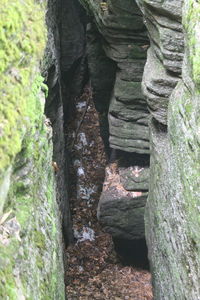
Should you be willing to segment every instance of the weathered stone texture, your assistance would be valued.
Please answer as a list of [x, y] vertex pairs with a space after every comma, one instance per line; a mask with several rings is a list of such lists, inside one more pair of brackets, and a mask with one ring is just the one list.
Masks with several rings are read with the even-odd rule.
[[62, 251], [58, 208], [56, 202], [54, 176], [52, 168], [52, 132], [43, 115], [44, 105], [44, 94], [41, 89], [46, 89], [39, 71], [39, 64], [42, 57], [46, 39], [46, 32], [44, 21], [46, 7], [38, 2], [30, 0], [26, 1], [26, 5], [20, 1], [11, 1], [3, 0], [0, 5], [1, 15], [0, 28], [1, 60], [0, 69], [1, 73], [0, 88], [2, 96], [0, 107], [1, 118], [0, 123], [0, 258], [0, 299], [65, 299]]
[[[146, 234], [149, 252], [149, 256], [153, 278], [155, 300], [164, 299], [200, 299], [200, 263], [199, 208], [200, 190], [199, 185], [200, 165], [199, 106], [199, 54], [200, 44], [198, 31], [200, 16], [200, 5], [195, 1], [184, 1], [183, 19], [186, 47], [183, 65], [183, 78], [179, 80], [183, 45], [183, 38], [178, 34], [176, 52], [173, 41], [169, 43], [176, 54], [171, 56], [173, 64], [164, 59], [165, 52], [161, 49], [165, 46], [156, 33], [152, 31], [152, 27], [148, 26], [149, 16], [163, 19], [167, 28], [180, 32], [181, 10], [182, 1], [139, 1], [143, 11], [150, 37], [152, 41], [145, 72], [143, 85], [152, 116], [150, 127], [151, 151], [150, 184], [150, 188], [145, 217]], [[169, 31], [172, 40], [175, 34]], [[155, 44], [159, 46], [159, 50], [155, 48]], [[152, 73], [148, 72], [152, 67]]]
[[86, 41], [85, 26], [85, 13], [78, 0], [69, 0], [65, 1], [61, 0], [48, 0], [47, 20], [48, 30], [48, 42], [45, 54], [45, 63], [44, 72], [49, 91], [45, 107], [45, 113], [52, 123], [53, 133], [53, 161], [57, 163], [58, 169], [56, 173], [56, 187], [57, 201], [62, 214], [62, 223], [65, 242], [68, 244], [73, 241], [71, 221], [68, 197], [69, 180], [68, 175], [69, 154], [67, 148], [67, 138], [65, 130], [68, 123], [74, 117], [76, 98], [80, 93], [83, 86], [87, 81], [85, 58]]
[[177, 83], [181, 75], [184, 46], [184, 38], [182, 30], [181, 17], [181, 13], [182, 1], [141, 1], [137, 1], [144, 15], [144, 21], [148, 30], [151, 46], [148, 52], [147, 64], [146, 64], [144, 72], [143, 83], [142, 81], [144, 95], [147, 97], [148, 106], [152, 116], [159, 122], [165, 125], [167, 124], [167, 110], [169, 99], [169, 97]]
[[[148, 128], [149, 114], [145, 98], [142, 93], [141, 85], [142, 77], [149, 41], [141, 13], [135, 1], [128, 1], [112, 0], [105, 3], [93, 0], [82, 0], [81, 2], [86, 8], [90, 16], [90, 25], [87, 30], [88, 44], [87, 48], [89, 69], [94, 96], [94, 100], [96, 107], [100, 114], [101, 132], [109, 154], [109, 147], [116, 150], [124, 151], [126, 157], [126, 152], [139, 155], [149, 155], [149, 132]], [[144, 221], [143, 216], [146, 194], [140, 204], [141, 209], [138, 209], [137, 203], [137, 196], [127, 198], [121, 193], [113, 193], [113, 189], [108, 188], [108, 190], [103, 192], [99, 203], [98, 212], [99, 219], [103, 226], [116, 237], [121, 238], [135, 239], [144, 238]], [[120, 207], [125, 207], [120, 211], [115, 208], [120, 202]], [[140, 165], [140, 158], [134, 162], [136, 166]], [[139, 189], [135, 184], [133, 191]], [[130, 219], [131, 211], [134, 216]], [[138, 185], [143, 187], [143, 182]], [[134, 207], [134, 201], [136, 204], [136, 210]], [[113, 217], [107, 217], [108, 214]]]
[[65, 242], [68, 243], [73, 239], [72, 234], [70, 213], [68, 199], [68, 187], [67, 172], [66, 172], [68, 163], [67, 161], [66, 144], [64, 132], [64, 109], [61, 76], [61, 66], [60, 68], [61, 54], [60, 29], [60, 23], [62, 22], [61, 13], [61, 1], [48, 0], [48, 8], [46, 18], [48, 29], [48, 39], [45, 54], [45, 60], [43, 70], [48, 88], [48, 96], [45, 105], [45, 113], [52, 125], [53, 133], [53, 156], [52, 160], [56, 163], [58, 169], [57, 169], [55, 178], [56, 182], [56, 196], [58, 205], [61, 212], [62, 224]]
[[[144, 97], [141, 91], [141, 81], [144, 65], [146, 58], [146, 52], [149, 43], [141, 13], [137, 5], [134, 1], [108, 1], [103, 9], [99, 1], [81, 1], [87, 6], [90, 13], [94, 17], [94, 21], [91, 25], [92, 29], [95, 25], [99, 32], [95, 34], [95, 30], [93, 29], [93, 35], [88, 34], [88, 56], [92, 87], [94, 86], [94, 95], [97, 108], [102, 107], [105, 102], [104, 110], [107, 115], [108, 111], [109, 129], [109, 143], [111, 148], [117, 149], [129, 152], [145, 153], [149, 153], [148, 122], [149, 115]], [[91, 55], [91, 50], [94, 54], [94, 42], [96, 46], [96, 55]], [[108, 105], [111, 100], [111, 103], [108, 110]], [[96, 78], [95, 83], [93, 78]]]
[[149, 169], [148, 167], [144, 167], [138, 168], [136, 170], [132, 167], [128, 167], [130, 168], [121, 168], [119, 171], [121, 182], [123, 187], [128, 191], [148, 191], [149, 179]]
[[135, 240], [140, 240], [144, 239], [144, 212], [148, 191], [148, 167], [145, 168], [136, 166], [126, 167], [117, 166], [116, 162], [106, 166], [106, 174], [102, 193], [99, 201], [97, 213], [98, 218], [102, 225], [104, 226], [105, 230], [111, 234], [113, 238], [132, 241]]
[[127, 193], [123, 194], [117, 186], [116, 187], [112, 186], [102, 193], [101, 198], [99, 203], [98, 216], [106, 231], [110, 233], [114, 238], [128, 240], [138, 240], [144, 238], [144, 222], [140, 221], [144, 219], [144, 211], [146, 202], [147, 194], [145, 193], [138, 197], [133, 194], [135, 193]]

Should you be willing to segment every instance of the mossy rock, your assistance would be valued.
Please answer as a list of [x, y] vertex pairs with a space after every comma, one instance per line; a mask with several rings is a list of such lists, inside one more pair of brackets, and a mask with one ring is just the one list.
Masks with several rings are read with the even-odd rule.
[[[33, 0], [29, 0], [22, 4], [21, 1], [9, 0], [2, 0], [0, 6], [1, 15], [0, 26], [0, 90], [2, 97], [0, 105], [0, 113], [1, 117], [0, 124], [0, 180], [2, 180], [3, 174], [7, 168], [11, 165], [14, 158], [21, 148], [21, 144], [27, 125], [33, 121], [41, 114], [41, 108], [34, 98], [34, 92], [37, 92], [37, 88], [42, 82], [41, 76], [37, 75], [39, 59], [42, 57], [45, 44], [46, 36], [44, 21], [44, 17], [45, 7]], [[32, 82], [35, 82], [34, 87]]]
[[62, 245], [60, 235], [59, 213], [56, 201], [54, 176], [51, 164], [52, 160], [52, 143], [51, 128], [45, 125], [45, 118], [43, 114], [45, 101], [43, 91], [45, 87], [40, 72], [40, 64], [46, 42], [45, 13], [46, 9], [45, 2], [33, 0], [22, 1], [18, 0], [2, 0], [0, 4], [1, 19], [0, 24], [0, 91], [2, 96], [0, 104], [0, 221], [0, 298], [13, 300], [24, 299], [65, 299], [63, 276]]

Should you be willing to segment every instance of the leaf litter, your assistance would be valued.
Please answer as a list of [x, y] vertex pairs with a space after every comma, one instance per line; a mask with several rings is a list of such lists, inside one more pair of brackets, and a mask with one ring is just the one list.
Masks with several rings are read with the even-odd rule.
[[[96, 214], [98, 202], [102, 189], [112, 184], [123, 193], [126, 192], [120, 184], [119, 176], [116, 165], [107, 166], [107, 162], [103, 144], [100, 134], [98, 116], [92, 100], [92, 93], [90, 88], [86, 87], [81, 97], [77, 101], [76, 105], [77, 109], [76, 116], [72, 122], [68, 124], [67, 133], [69, 145], [72, 150], [70, 172], [71, 186], [70, 203], [73, 221], [73, 229], [75, 242], [67, 248], [66, 253], [67, 260], [66, 281], [66, 292], [68, 300], [91, 300], [95, 299], [104, 300], [152, 300], [151, 275], [149, 271], [136, 268], [132, 266], [123, 266], [115, 252], [111, 236], [102, 229], [97, 219]], [[77, 130], [77, 126], [81, 121], [81, 125]], [[85, 113], [86, 102], [87, 104], [87, 110]]]

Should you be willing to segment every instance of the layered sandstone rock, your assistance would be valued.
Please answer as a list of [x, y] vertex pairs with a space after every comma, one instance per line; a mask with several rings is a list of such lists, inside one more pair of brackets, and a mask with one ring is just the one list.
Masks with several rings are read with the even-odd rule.
[[[143, 97], [141, 86], [142, 77], [149, 41], [145, 27], [143, 22], [142, 15], [135, 1], [109, 1], [103, 4], [99, 1], [88, 0], [90, 1], [81, 1], [84, 5], [89, 13], [90, 17], [90, 24], [87, 31], [88, 42], [87, 51], [89, 68], [95, 103], [97, 109], [100, 113], [101, 131], [106, 147], [118, 150], [123, 151], [125, 157], [131, 153], [133, 157], [137, 157], [134, 162], [125, 168], [133, 167], [143, 168], [142, 156], [149, 155], [149, 132], [148, 128], [149, 114], [144, 96]], [[107, 190], [103, 190], [98, 209], [99, 220], [107, 230], [115, 237], [133, 239], [144, 238], [144, 221], [143, 217], [144, 211], [145, 201], [147, 193], [141, 199], [133, 192], [148, 191], [148, 183], [141, 180], [139, 184], [136, 180], [134, 186], [125, 184], [123, 188], [117, 192], [117, 186], [115, 192], [109, 186]], [[123, 172], [120, 172], [118, 181], [123, 182], [124, 178]], [[126, 197], [129, 191], [135, 195]], [[109, 177], [109, 181], [114, 185], [113, 179]], [[148, 163], [146, 167], [148, 170]]]
[[151, 44], [151, 46], [148, 52], [147, 63], [145, 67], [143, 79], [143, 92], [147, 99], [147, 103], [152, 116], [160, 123], [166, 125], [167, 123], [167, 110], [169, 98], [179, 79], [181, 74], [184, 46], [184, 38], [182, 30], [181, 17], [182, 14], [181, 9], [182, 1], [164, 1], [160, 2], [156, 1], [150, 1], [138, 1], [139, 4], [144, 15], [144, 22], [147, 27]]
[[[198, 115], [199, 111], [199, 66], [198, 62], [200, 42], [198, 33], [199, 19], [199, 4], [193, 1], [139, 1], [149, 33], [151, 43], [143, 78], [143, 87], [152, 117], [150, 128], [151, 148], [150, 189], [147, 205], [145, 221], [146, 225], [146, 235], [149, 252], [149, 256], [153, 278], [154, 292], [155, 299], [200, 299], [199, 281], [200, 277], [199, 269], [200, 259], [200, 243], [198, 231], [199, 226], [198, 211], [200, 192], [198, 184], [199, 178], [199, 167], [200, 144]], [[186, 48], [182, 74], [184, 78], [180, 79], [183, 53], [183, 47], [184, 37], [186, 42]], [[184, 36], [181, 29], [182, 4], [184, 4], [183, 12]]]
[[[141, 154], [148, 153], [148, 135], [147, 124], [148, 120], [147, 105], [151, 116], [150, 128], [151, 150], [150, 194], [146, 211], [146, 231], [156, 299], [199, 299], [199, 238], [197, 233], [199, 188], [198, 189], [199, 155], [198, 113], [199, 65], [199, 44], [198, 33], [199, 5], [194, 1], [176, 1], [138, 0], [137, 3], [143, 14], [151, 45], [147, 54], [147, 60], [143, 73], [143, 67], [146, 59], [145, 50], [149, 47], [144, 26], [141, 21], [141, 16], [134, 1], [107, 1], [103, 3], [92, 0], [82, 0], [91, 17], [92, 26], [99, 35], [100, 39], [95, 35], [101, 55], [92, 60], [89, 53], [90, 72], [92, 77], [95, 73], [94, 60], [100, 65], [101, 59], [109, 61], [110, 67], [105, 63], [106, 67], [102, 66], [101, 72], [92, 83], [97, 103], [106, 115], [108, 110], [109, 128], [109, 139], [111, 147], [124, 151]], [[148, 168], [144, 168], [144, 174], [137, 179], [130, 170], [134, 165], [118, 171], [120, 186], [123, 192], [119, 192], [111, 179], [105, 189], [100, 200], [98, 214], [107, 230], [114, 234], [125, 235], [129, 238], [133, 238], [134, 234], [128, 237], [127, 233], [134, 229], [137, 214], [132, 218], [136, 211], [132, 206], [139, 197], [132, 197], [128, 192], [143, 191], [148, 188]], [[184, 3], [184, 17], [185, 33], [182, 27], [182, 7]], [[128, 210], [133, 212], [125, 216], [130, 222], [123, 222], [125, 214]], [[185, 59], [183, 63], [185, 37], [186, 41]], [[142, 88], [145, 98], [143, 96], [140, 89], [142, 73]], [[107, 90], [106, 96], [101, 92]], [[99, 90], [102, 96], [98, 98]]]
[[[149, 152], [148, 121], [149, 115], [144, 97], [141, 91], [141, 81], [144, 65], [146, 58], [146, 53], [149, 43], [142, 17], [138, 7], [134, 1], [128, 1], [125, 3], [121, 1], [108, 1], [102, 10], [100, 1], [84, 1], [93, 16], [93, 21], [90, 27], [88, 42], [89, 45], [88, 50], [91, 80], [95, 98], [96, 106], [101, 108], [101, 111], [108, 112], [109, 128], [109, 143], [111, 148], [132, 152], [144, 154]], [[99, 33], [94, 33], [98, 31], [94, 28], [97, 27]]]

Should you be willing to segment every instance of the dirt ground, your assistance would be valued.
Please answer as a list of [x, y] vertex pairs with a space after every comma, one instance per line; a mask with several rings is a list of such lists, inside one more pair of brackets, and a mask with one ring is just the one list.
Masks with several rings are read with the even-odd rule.
[[75, 239], [74, 245], [69, 246], [66, 251], [68, 267], [67, 265], [66, 291], [68, 300], [87, 300], [97, 299], [102, 300], [106, 299], [115, 300], [149, 300], [153, 299], [150, 273], [146, 270], [139, 269], [132, 266], [123, 266], [114, 250], [114, 246], [110, 235], [104, 232], [98, 222], [96, 216], [97, 207], [105, 175], [105, 168], [107, 163], [103, 144], [99, 130], [98, 114], [95, 110], [92, 98], [91, 90], [87, 87], [84, 91], [83, 95], [77, 100], [76, 107], [77, 112], [76, 117], [68, 126], [67, 133], [69, 142], [68, 147], [71, 147], [71, 168], [70, 166], [71, 192], [70, 199], [73, 222], [73, 228]]

